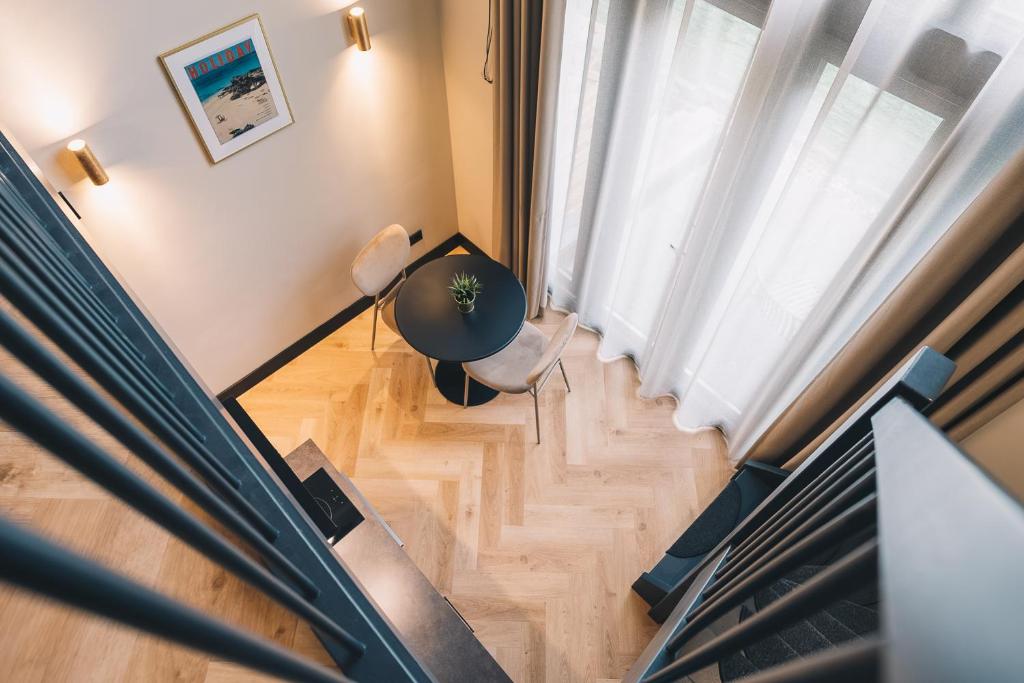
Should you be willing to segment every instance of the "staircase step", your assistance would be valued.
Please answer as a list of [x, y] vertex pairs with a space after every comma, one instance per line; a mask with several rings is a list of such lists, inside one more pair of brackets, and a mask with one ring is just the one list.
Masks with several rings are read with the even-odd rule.
[[858, 638], [858, 634], [848, 628], [825, 610], [821, 610], [807, 619], [823, 636], [831, 642], [836, 645]]
[[877, 609], [855, 604], [847, 600], [841, 600], [828, 606], [825, 611], [850, 630], [859, 635], [863, 635], [878, 631], [879, 621]]
[[[862, 589], [816, 613], [801, 621], [746, 647], [743, 651], [730, 655], [719, 662], [719, 675], [722, 681], [736, 680], [794, 659], [825, 650], [869, 633], [878, 631], [877, 586]], [[752, 609], [761, 611], [818, 574], [826, 566], [813, 564], [799, 567], [771, 585], [755, 592]], [[754, 612], [745, 605], [740, 608], [739, 621], [747, 620]]]
[[[781, 630], [778, 634], [792, 649], [800, 655], [804, 655], [824, 649], [833, 645], [813, 624], [805, 619], [791, 626]], [[782, 597], [770, 587], [765, 591], [769, 604]]]
[[827, 565], [806, 564], [793, 570], [784, 576], [782, 580], [800, 584], [805, 583], [826, 568]]
[[[844, 630], [834, 630], [834, 625], [821, 618], [818, 623], [812, 622], [824, 636], [836, 644], [850, 639], [849, 633], [858, 636], [878, 631], [878, 616], [876, 604], [864, 605], [842, 599], [825, 608], [822, 613], [827, 615]], [[802, 584], [785, 578], [758, 593], [755, 597], [756, 608], [760, 611], [782, 596], [801, 585]], [[859, 593], [865, 598], [877, 597], [877, 591], [870, 589]], [[835, 637], [831, 634], [835, 631]]]
[[759, 670], [746, 656], [741, 650], [727, 657], [719, 662], [719, 677], [723, 682], [736, 680], [753, 674], [758, 672]]
[[[779, 636], [774, 634], [744, 648], [743, 652], [748, 660], [759, 669], [766, 669], [799, 657], [798, 653]], [[749, 617], [752, 613], [744, 607], [741, 611], [740, 622]]]

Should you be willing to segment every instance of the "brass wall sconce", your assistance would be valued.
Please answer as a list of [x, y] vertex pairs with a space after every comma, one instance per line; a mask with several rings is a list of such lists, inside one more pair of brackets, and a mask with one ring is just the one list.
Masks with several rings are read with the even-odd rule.
[[371, 49], [371, 43], [365, 14], [365, 10], [361, 7], [352, 7], [345, 16], [350, 37], [357, 44], [359, 51], [367, 51]]
[[103, 185], [107, 183], [109, 179], [104, 169], [85, 141], [81, 139], [74, 139], [68, 143], [67, 150], [73, 154], [81, 165], [85, 173], [95, 185]]

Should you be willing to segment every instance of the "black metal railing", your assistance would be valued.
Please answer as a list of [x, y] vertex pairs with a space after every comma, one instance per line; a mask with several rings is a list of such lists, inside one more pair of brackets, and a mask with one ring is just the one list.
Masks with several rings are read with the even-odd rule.
[[[1024, 658], [1015, 635], [1023, 601], [1017, 582], [1024, 565], [1024, 508], [1008, 497], [917, 411], [926, 401], [909, 402], [893, 393], [874, 396], [865, 433], [833, 439], [776, 491], [755, 521], [745, 520], [696, 577], [654, 643], [623, 680], [632, 683], [667, 683], [686, 680], [714, 666], [723, 680], [789, 683], [797, 681], [910, 681], [1010, 680], [1024, 669]], [[861, 631], [849, 631], [827, 611], [856, 607], [876, 616], [873, 621], [859, 616]], [[932, 362], [941, 373], [930, 385], [939, 389], [953, 366]], [[873, 594], [879, 609], [867, 609], [849, 599]], [[822, 623], [842, 636], [836, 643], [823, 636]], [[738, 677], [737, 660], [749, 668]], [[782, 650], [804, 638], [787, 656]], [[765, 655], [773, 647], [775, 659]]]
[[[430, 681], [431, 677], [376, 606], [344, 568], [318, 530], [238, 433], [211, 394], [203, 387], [61, 211], [6, 138], [0, 135], [0, 293], [8, 304], [0, 309], [0, 346], [94, 422], [234, 537], [230, 539], [181, 506], [4, 374], [0, 372], [0, 419], [126, 504], [310, 624], [345, 675], [337, 674], [155, 592], [0, 518], [0, 579], [65, 603], [280, 677], [308, 681], [381, 680]], [[70, 362], [52, 351], [51, 345], [60, 349]]]
[[770, 495], [756, 508], [694, 568], [649, 611], [650, 616], [658, 622], [666, 622], [693, 581], [711, 560], [727, 550], [732, 551], [738, 549], [743, 552], [757, 540], [770, 532], [768, 524], [772, 524], [843, 475], [848, 461], [861, 456], [855, 447], [871, 437], [871, 417], [895, 396], [903, 398], [919, 409], [923, 408], [938, 396], [954, 369], [952, 361], [925, 346], [896, 373], [809, 457]]
[[308, 662], [276, 644], [256, 637], [148, 589], [7, 521], [0, 517], [0, 579], [36, 593], [144, 631], [284, 679], [320, 683], [337, 683], [351, 680], [344, 676]]
[[[699, 576], [700, 583], [689, 587], [692, 596], [667, 616], [661, 648], [645, 654], [625, 680], [658, 683], [679, 680], [742, 650], [768, 635], [782, 631], [858, 587], [856, 581], [824, 583], [836, 590], [820, 592], [821, 581], [842, 571], [857, 556], [851, 538], [864, 547], [873, 543], [877, 527], [877, 470], [875, 462], [876, 443], [870, 420], [872, 415], [896, 395], [913, 395], [917, 405], [924, 405], [938, 392], [953, 369], [951, 363], [931, 350], [925, 349], [889, 384], [806, 461], [723, 541], [710, 555], [717, 566]], [[748, 614], [756, 596], [774, 590], [791, 575], [845, 544], [842, 552], [816, 576], [758, 612]], [[863, 557], [857, 566], [864, 570]], [[707, 642], [709, 634], [718, 634]]]

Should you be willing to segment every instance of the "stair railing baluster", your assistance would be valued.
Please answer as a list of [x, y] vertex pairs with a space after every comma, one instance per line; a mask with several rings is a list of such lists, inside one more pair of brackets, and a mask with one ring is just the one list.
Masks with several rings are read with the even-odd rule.
[[193, 548], [255, 587], [358, 655], [364, 651], [365, 646], [280, 580], [210, 529], [63, 421], [0, 373], [0, 418], [75, 469]]
[[881, 680], [883, 643], [874, 637], [841, 645], [827, 651], [796, 659], [742, 679], [744, 683], [872, 683]]
[[[237, 489], [240, 485], [238, 479], [197, 440], [189, 437], [190, 432], [176, 427], [176, 422], [155, 400], [151, 392], [136, 381], [134, 376], [87, 333], [83, 335], [81, 329], [69, 323], [66, 310], [59, 316], [59, 302], [56, 308], [41, 298], [35, 288], [31, 288], [9, 268], [0, 267], [0, 293], [8, 299], [37, 327], [95, 379], [107, 391], [124, 404], [160, 438], [169, 443], [178, 451], [188, 453], [193, 457], [205, 459], [224, 482]], [[4, 265], [4, 245], [0, 242], [0, 266]]]
[[[844, 492], [866, 475], [874, 471], [872, 456], [866, 456], [854, 463], [827, 487], [805, 502], [801, 507], [795, 508], [787, 515], [777, 521], [774, 529], [754, 545], [749, 546], [745, 552], [738, 556], [732, 558], [731, 566], [721, 572], [719, 576], [733, 575], [757, 559], [758, 555], [771, 548], [793, 529], [811, 517], [818, 511]], [[716, 592], [719, 581], [717, 580], [709, 589], [709, 593]]]
[[[22, 256], [26, 263], [31, 265], [39, 279], [52, 279], [55, 286], [52, 288], [70, 309], [80, 308], [94, 322], [98, 333], [102, 333], [121, 351], [132, 355], [161, 387], [167, 396], [171, 398], [167, 390], [144, 364], [144, 358], [141, 353], [114, 324], [110, 318], [109, 313], [95, 298], [94, 294], [85, 288], [75, 279], [67, 275], [67, 266], [61, 262], [60, 257], [40, 247], [37, 239], [33, 239], [32, 231], [22, 229], [17, 220], [10, 224], [19, 229], [5, 234], [16, 253]], [[0, 218], [4, 212], [0, 205]]]
[[864, 475], [832, 501], [828, 505], [776, 543], [767, 548], [765, 552], [754, 557], [750, 563], [732, 573], [725, 575], [713, 586], [714, 590], [708, 590], [703, 597], [705, 601], [710, 601], [721, 592], [729, 590], [813, 531], [826, 523], [842, 512], [875, 493], [875, 471], [872, 470]]
[[778, 631], [830, 604], [839, 598], [875, 579], [878, 574], [878, 542], [873, 539], [865, 543], [767, 607], [654, 673], [642, 679], [641, 683], [667, 683], [680, 680], [727, 655], [768, 635]]
[[666, 649], [673, 652], [683, 646], [690, 637], [741, 603], [754, 592], [772, 583], [819, 553], [851, 535], [875, 523], [877, 495], [873, 494], [864, 500], [857, 503], [806, 537], [728, 590], [701, 604], [688, 616], [685, 626], [668, 641]]
[[306, 660], [274, 643], [245, 632], [156, 592], [9, 522], [0, 515], [0, 579], [49, 598], [178, 643], [283, 679], [316, 683], [347, 683], [350, 679]]
[[[316, 597], [318, 590], [315, 585], [238, 513], [210, 491], [207, 487], [181, 466], [166, 452], [82, 379], [78, 377], [0, 309], [0, 344], [118, 440], [126, 447], [212, 517], [239, 536], [279, 569], [309, 598]], [[254, 508], [252, 514], [263, 520], [264, 527], [271, 526]]]
[[868, 433], [820, 474], [802, 488], [767, 520], [741, 542], [737, 546], [720, 570], [720, 574], [729, 570], [754, 545], [773, 532], [787, 517], [791, 515], [811, 497], [819, 493], [843, 475], [848, 469], [863, 461], [870, 450], [872, 439]]
[[[32, 218], [36, 218], [31, 210], [17, 193], [9, 192], [5, 195], [17, 205], [17, 211], [9, 204], [0, 203], [0, 216], [7, 216], [38, 248], [40, 252], [51, 255], [61, 270], [79, 286], [81, 290], [96, 306], [100, 314], [116, 328], [117, 321], [113, 314], [99, 298], [83, 275], [74, 268], [67, 254], [47, 232], [38, 228], [38, 223], [24, 214], [29, 214]], [[125, 341], [130, 341], [119, 329]]]
[[[146, 391], [154, 405], [164, 412], [168, 421], [173, 423], [197, 446], [202, 444], [204, 438], [188, 421], [169, 396], [166, 388], [151, 378], [152, 372], [144, 370], [144, 366], [135, 358], [115, 353], [110, 344], [104, 342], [103, 336], [95, 332], [95, 323], [87, 315], [77, 315], [62, 302], [47, 283], [43, 281], [14, 254], [4, 240], [0, 240], [0, 258], [8, 283], [18, 280], [21, 287], [37, 296], [62, 323], [75, 332], [77, 336], [85, 340], [114, 366], [120, 368], [130, 381]], [[13, 301], [13, 297], [5, 292], [6, 296]]]

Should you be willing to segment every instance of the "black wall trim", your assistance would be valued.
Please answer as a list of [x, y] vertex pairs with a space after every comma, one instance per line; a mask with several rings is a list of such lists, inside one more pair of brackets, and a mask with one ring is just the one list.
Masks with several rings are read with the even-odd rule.
[[[314, 329], [230, 386], [218, 395], [218, 399], [230, 410], [227, 401], [237, 398], [295, 358], [303, 353], [364, 311], [372, 307], [373, 299], [369, 297], [362, 297]], [[456, 233], [409, 265], [407, 269], [410, 273], [426, 263], [442, 256], [458, 247], [462, 247], [471, 253], [480, 254], [485, 253], [461, 233]]]
[[222, 400], [225, 409], [288, 490], [316, 525], [326, 539], [332, 537], [336, 531], [336, 526], [317, 504], [302, 482], [287, 464], [283, 457], [235, 399], [230, 398]]

